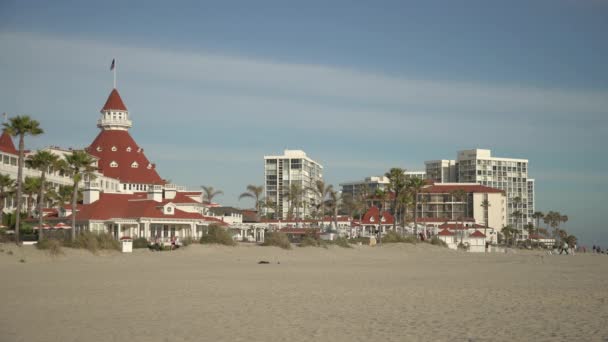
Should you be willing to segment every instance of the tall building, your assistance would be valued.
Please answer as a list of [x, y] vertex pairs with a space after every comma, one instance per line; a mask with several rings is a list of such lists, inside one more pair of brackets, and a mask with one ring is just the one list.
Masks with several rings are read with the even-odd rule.
[[284, 154], [277, 156], [264, 156], [265, 193], [265, 197], [275, 203], [276, 211], [272, 209], [265, 209], [267, 213], [275, 213], [277, 218], [284, 219], [288, 217], [290, 207], [289, 194], [290, 188], [294, 185], [301, 190], [297, 200], [302, 206], [292, 207], [292, 216], [298, 218], [305, 218], [311, 215], [311, 204], [313, 204], [316, 198], [315, 194], [309, 189], [313, 188], [318, 180], [323, 180], [323, 166], [317, 162], [308, 157], [304, 151], [300, 150], [284, 150]]
[[[534, 181], [528, 178], [528, 160], [524, 159], [493, 157], [490, 150], [484, 149], [472, 149], [458, 152], [456, 160], [437, 160], [424, 162], [427, 168], [427, 175], [436, 181], [447, 182], [476, 183], [505, 191], [507, 198], [507, 224], [523, 230], [525, 224], [532, 221], [531, 216], [534, 210]], [[513, 214], [520, 211], [521, 217]]]
[[[341, 190], [343, 195], [346, 194], [355, 195], [363, 191], [375, 192], [377, 190], [387, 190], [388, 186], [390, 182], [386, 176], [370, 176], [363, 179], [364, 180], [340, 183]], [[404, 174], [406, 178], [415, 178], [426, 179], [427, 176], [425, 171], [405, 171]]]

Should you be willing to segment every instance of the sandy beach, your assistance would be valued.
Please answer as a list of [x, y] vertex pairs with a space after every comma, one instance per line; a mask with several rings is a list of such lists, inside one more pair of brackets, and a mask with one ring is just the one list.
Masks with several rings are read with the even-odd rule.
[[[608, 334], [608, 257], [599, 255], [551, 256], [530, 252], [511, 254], [475, 254], [458, 252], [427, 245], [394, 244], [375, 248], [360, 246], [350, 249], [297, 248], [287, 251], [272, 247], [240, 246], [234, 248], [194, 245], [172, 252], [155, 253], [140, 249], [132, 254], [109, 253], [93, 255], [87, 251], [65, 249], [65, 255], [54, 258], [32, 247], [18, 247], [4, 244], [0, 256], [0, 294], [0, 341], [369, 341], [607, 341]], [[271, 264], [257, 264], [265, 259]]]

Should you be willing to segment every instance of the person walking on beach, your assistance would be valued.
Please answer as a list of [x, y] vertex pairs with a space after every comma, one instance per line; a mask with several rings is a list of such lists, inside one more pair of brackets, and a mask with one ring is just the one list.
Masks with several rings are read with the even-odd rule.
[[569, 254], [568, 250], [569, 246], [568, 246], [567, 242], [564, 242], [561, 249], [559, 254], [561, 255], [564, 251], [565, 252], [567, 256]]

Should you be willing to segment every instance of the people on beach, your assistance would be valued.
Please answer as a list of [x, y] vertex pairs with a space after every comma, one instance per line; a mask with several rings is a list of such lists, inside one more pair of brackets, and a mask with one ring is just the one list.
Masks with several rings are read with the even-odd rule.
[[567, 243], [568, 242], [564, 242], [562, 246], [561, 247], [560, 254], [559, 252], [560, 256], [563, 252], [565, 252], [567, 256], [569, 253], [568, 251], [569, 247]]

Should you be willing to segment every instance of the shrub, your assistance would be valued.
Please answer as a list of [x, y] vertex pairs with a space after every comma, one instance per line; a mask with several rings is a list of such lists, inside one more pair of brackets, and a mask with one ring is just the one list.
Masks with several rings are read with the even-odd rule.
[[35, 244], [38, 249], [45, 250], [52, 256], [56, 256], [62, 254], [63, 254], [62, 245], [61, 241], [53, 239], [44, 239]]
[[113, 235], [112, 235], [108, 233], [103, 233], [101, 234], [93, 234], [97, 237], [98, 245], [100, 249], [109, 250], [120, 250], [121, 248], [120, 242], [114, 239]]
[[181, 240], [181, 245], [184, 246], [184, 247], [189, 245], [195, 242], [196, 241], [191, 238], [191, 237], [187, 237]]
[[286, 234], [278, 232], [270, 232], [265, 235], [265, 240], [263, 244], [262, 242], [262, 246], [276, 246], [285, 249], [291, 249], [291, 245]]
[[428, 242], [432, 245], [434, 245], [444, 247], [448, 247], [447, 243], [436, 236], [435, 236], [428, 240]]
[[318, 240], [310, 236], [305, 236], [305, 237], [301, 239], [299, 246], [302, 247], [318, 247], [320, 244]]
[[199, 242], [202, 244], [219, 244], [229, 246], [235, 246], [236, 244], [229, 232], [225, 229], [217, 225], [209, 225], [207, 234], [201, 237]]
[[133, 248], [146, 248], [148, 247], [148, 243], [147, 239], [142, 237], [143, 238], [138, 238], [133, 240]]
[[342, 237], [340, 237], [333, 241], [332, 240], [332, 244], [334, 244], [340, 247], [345, 248], [352, 248], [352, 246], [350, 246], [349, 242], [346, 238]]
[[355, 238], [352, 238], [347, 241], [351, 244], [358, 244], [359, 242], [364, 245], [368, 245], [370, 239], [367, 237], [359, 237]]
[[419, 241], [413, 236], [402, 236], [397, 233], [393, 231], [390, 231], [383, 236], [382, 235], [381, 242], [384, 243], [410, 243], [415, 244]]

